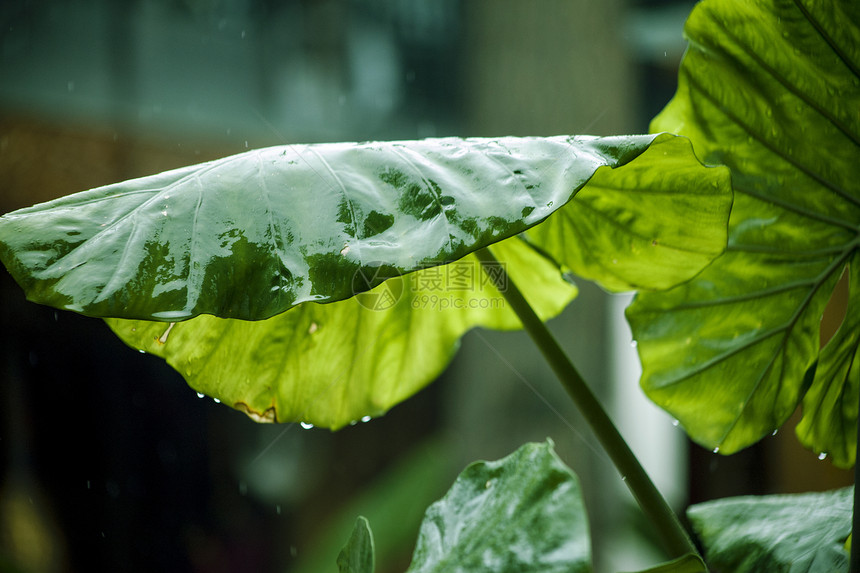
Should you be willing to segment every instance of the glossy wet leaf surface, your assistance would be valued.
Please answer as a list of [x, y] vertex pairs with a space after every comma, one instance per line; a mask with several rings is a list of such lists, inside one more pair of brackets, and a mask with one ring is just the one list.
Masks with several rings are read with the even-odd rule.
[[703, 547], [707, 563], [715, 571], [731, 571], [737, 573], [758, 573], [764, 571], [779, 571], [789, 573], [836, 573], [848, 571], [848, 555], [843, 546], [851, 531], [853, 487], [830, 492], [789, 495], [754, 496], [729, 498], [692, 506], [687, 512], [693, 528]]
[[600, 166], [621, 166], [645, 151], [655, 136], [599, 137], [562, 137], [545, 138], [445, 139], [401, 142], [294, 145], [268, 148], [87, 191], [5, 215], [0, 220], [0, 258], [33, 301], [94, 316], [176, 321], [203, 314], [251, 320], [268, 318], [304, 302], [332, 302], [376, 286], [386, 278], [460, 258], [477, 249], [525, 230], [564, 205]]
[[[546, 222], [556, 229], [582, 216], [590, 221], [574, 243], [562, 245], [563, 234], [535, 235], [528, 246], [518, 238], [497, 243], [493, 248], [544, 319], [557, 315], [576, 294], [546, 253], [567, 261], [565, 250], [593, 250], [609, 257], [613, 242], [600, 237], [602, 220], [607, 231], [631, 224], [660, 229], [660, 235], [648, 236], [649, 260], [662, 256], [651, 242], [669, 238], [696, 246], [673, 258], [673, 273], [651, 272], [651, 281], [681, 280], [697, 272], [725, 246], [725, 220], [732, 195], [724, 171], [702, 167], [685, 140], [669, 135], [608, 138], [505, 138], [498, 140], [435, 140], [381, 144], [339, 144], [272, 148], [97, 189], [0, 217], [0, 254], [31, 299], [108, 318], [109, 326], [132, 347], [163, 357], [197, 390], [263, 421], [297, 421], [333, 428], [383, 413], [433, 380], [451, 360], [461, 336], [472, 327], [517, 328], [519, 323], [469, 252], [536, 224], [559, 209], [559, 219]], [[688, 207], [691, 195], [711, 210], [693, 225], [665, 201], [673, 193]], [[636, 245], [621, 240], [616, 268], [641, 265]], [[596, 173], [602, 187], [589, 192], [587, 182], [599, 166], [615, 166]], [[568, 200], [578, 192], [587, 193], [587, 208]], [[642, 209], [654, 197], [658, 208]], [[627, 196], [647, 184], [647, 192]]]
[[[696, 442], [728, 454], [751, 444], [780, 427], [803, 401], [804, 416], [797, 430], [802, 442], [842, 466], [853, 465], [856, 439], [860, 300], [857, 294], [860, 234], [860, 5], [855, 2], [767, 1], [704, 1], [693, 12], [685, 29], [691, 45], [682, 65], [678, 93], [651, 127], [688, 135], [703, 162], [730, 166], [735, 194], [726, 253], [692, 281], [667, 292], [640, 294], [628, 312], [643, 365], [643, 387], [651, 398], [677, 418]], [[852, 295], [844, 325], [820, 353], [819, 324], [837, 281], [847, 267]]]
[[495, 462], [476, 462], [465, 469], [445, 496], [428, 508], [408, 573], [452, 572], [535, 573], [574, 573], [591, 571], [590, 537], [587, 517], [577, 478], [559, 459], [553, 451], [551, 441], [543, 444], [527, 444], [506, 458]]
[[375, 566], [375, 558], [373, 536], [367, 519], [361, 516], [356, 521], [352, 534], [338, 556], [337, 563], [339, 573], [373, 573]]

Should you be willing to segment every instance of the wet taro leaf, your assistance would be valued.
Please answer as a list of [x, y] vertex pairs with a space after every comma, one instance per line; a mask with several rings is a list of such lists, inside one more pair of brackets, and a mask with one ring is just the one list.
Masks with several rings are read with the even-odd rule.
[[408, 573], [452, 572], [471, 573], [483, 572], [504, 573], [570, 573], [591, 571], [590, 538], [588, 522], [577, 478], [553, 452], [552, 441], [541, 444], [527, 444], [500, 461], [473, 463], [462, 472], [446, 495], [427, 509]]
[[[858, 370], [855, 364], [860, 335], [860, 300], [857, 295], [860, 234], [860, 3], [775, 0], [755, 2], [705, 0], [695, 8], [685, 27], [690, 46], [682, 64], [677, 95], [651, 125], [654, 131], [667, 130], [687, 135], [705, 164], [723, 164], [731, 167], [734, 192], [727, 251], [692, 281], [662, 293], [641, 293], [627, 311], [643, 366], [642, 385], [649, 397], [676, 417], [694, 440], [711, 449], [730, 454], [779, 429], [803, 400], [803, 418], [797, 430], [803, 444], [828, 454], [838, 466], [852, 466], [856, 439]], [[821, 351], [819, 324], [835, 286], [847, 267], [852, 292], [844, 325]]]
[[[203, 316], [173, 324], [107, 318], [108, 325], [130, 346], [162, 357], [181, 374], [192, 388], [246, 413], [260, 422], [301, 422], [336, 429], [367, 416], [379, 416], [435, 379], [457, 351], [459, 337], [475, 325], [498, 329], [519, 328], [519, 321], [471, 254], [457, 262], [425, 269], [384, 282], [373, 290], [342, 301], [326, 304], [308, 302], [262, 322]], [[511, 279], [530, 286], [531, 302], [544, 319], [559, 313], [576, 294], [576, 289], [562, 278], [557, 266], [538, 255], [516, 236], [492, 246]]]
[[373, 573], [375, 566], [375, 558], [373, 536], [367, 519], [360, 515], [356, 521], [353, 531], [347, 543], [343, 548], [337, 558], [338, 573]]
[[388, 278], [441, 262], [456, 260], [475, 250], [525, 230], [564, 205], [600, 166], [620, 166], [634, 159], [654, 141], [668, 136], [564, 137], [545, 138], [445, 139], [400, 142], [293, 145], [268, 148], [87, 191], [4, 215], [0, 220], [0, 258], [31, 300], [91, 316], [180, 321], [202, 314], [251, 320], [269, 318], [304, 302], [330, 302], [353, 297], [357, 272], [373, 279], [361, 288], [366, 291]]
[[[729, 185], [712, 186], [714, 170], [704, 168], [681, 139], [667, 134], [647, 137], [471, 140], [435, 140], [381, 144], [345, 144], [273, 148], [90, 191], [0, 217], [0, 255], [32, 299], [108, 318], [109, 325], [130, 346], [165, 358], [194, 388], [262, 421], [298, 421], [333, 428], [383, 413], [433, 380], [453, 357], [460, 336], [472, 327], [519, 328], [517, 319], [468, 253], [540, 222], [554, 210], [577, 209], [569, 200], [601, 164], [616, 167], [605, 171], [623, 178], [625, 168], [635, 168], [636, 177], [620, 179], [630, 185], [649, 179], [642, 170], [661, 171], [684, 164], [690, 187], [704, 180], [708, 204], [731, 202]], [[559, 313], [576, 293], [546, 255], [539, 237], [527, 243], [517, 237], [493, 245], [512, 278], [527, 289], [530, 301], [544, 320]], [[674, 211], [663, 209], [650, 214], [665, 229], [689, 227], [702, 235], [688, 260], [679, 263], [687, 274], [696, 272], [725, 244], [725, 220], [691, 226]], [[616, 215], [633, 202], [614, 191], [602, 207]], [[652, 149], [639, 168], [636, 160], [649, 145]], [[614, 188], [601, 171], [604, 188]], [[666, 237], [683, 234], [666, 229]]]
[[695, 505], [688, 509], [687, 515], [703, 547], [706, 561], [713, 571], [731, 571], [737, 573], [757, 573], [763, 571], [779, 571], [789, 573], [835, 573], [848, 571], [848, 555], [844, 547], [845, 541], [851, 532], [853, 487], [829, 492], [728, 498]]

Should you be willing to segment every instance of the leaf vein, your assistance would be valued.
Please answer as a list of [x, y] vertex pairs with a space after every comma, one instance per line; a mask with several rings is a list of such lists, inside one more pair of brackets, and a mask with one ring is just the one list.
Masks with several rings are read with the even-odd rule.
[[[807, 309], [812, 299], [836, 268], [840, 267], [848, 257], [847, 255], [837, 259], [820, 275], [807, 295], [797, 308], [784, 329], [783, 339], [778, 348], [772, 355], [767, 367], [758, 379], [744, 401], [739, 413], [724, 434], [720, 442], [721, 444], [734, 429], [748, 407], [753, 397], [758, 391], [764, 379], [770, 371], [779, 355], [783, 355], [783, 368], [785, 359], [786, 347], [793, 330], [801, 316]], [[782, 385], [782, 376], [779, 376], [779, 384]]]
[[420, 168], [403, 153], [399, 152], [393, 145], [390, 150], [407, 164], [412, 170], [416, 172], [427, 190], [433, 198], [445, 222], [450, 253], [454, 253], [456, 249], [453, 243], [451, 230], [452, 225], [444, 206], [438, 193], [431, 183], [424, 175]]
[[704, 98], [708, 100], [720, 110], [724, 115], [765, 148], [809, 177], [838, 196], [860, 207], [860, 200], [843, 189], [839, 186], [816, 173], [787, 154], [781, 149], [767, 140], [763, 135], [753, 130], [751, 126], [742, 121], [738, 115], [734, 113], [720, 102], [715, 95], [709, 92], [695, 76], [688, 74], [687, 78], [693, 87], [701, 93]]

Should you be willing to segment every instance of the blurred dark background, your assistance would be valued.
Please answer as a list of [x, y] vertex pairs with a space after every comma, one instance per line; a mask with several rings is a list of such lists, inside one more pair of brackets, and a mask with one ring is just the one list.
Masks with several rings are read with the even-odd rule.
[[[301, 142], [408, 139], [438, 136], [609, 134], [641, 132], [672, 95], [683, 47], [681, 28], [692, 2], [457, 0], [372, 1], [174, 0], [1, 0], [0, 5], [0, 213], [97, 186], [265, 146]], [[382, 417], [335, 433], [293, 425], [265, 426], [197, 394], [160, 359], [127, 349], [100, 321], [30, 304], [4, 271], [0, 274], [0, 570], [37, 572], [148, 571], [330, 571], [357, 515], [368, 515], [376, 537], [379, 572], [403, 571], [408, 565], [422, 514], [470, 460], [502, 458], [525, 441], [553, 438], [562, 457], [578, 473], [587, 492], [597, 570], [642, 569], [660, 557], [621, 482], [523, 333], [470, 332], [453, 364], [436, 383]], [[551, 326], [616, 416], [649, 470], [675, 507], [720, 496], [824, 489], [850, 483], [851, 478], [798, 446], [790, 428], [737, 455], [723, 458], [689, 444], [669, 418], [644, 402], [637, 388], [637, 366], [620, 313], [627, 300], [582, 282], [580, 298]]]

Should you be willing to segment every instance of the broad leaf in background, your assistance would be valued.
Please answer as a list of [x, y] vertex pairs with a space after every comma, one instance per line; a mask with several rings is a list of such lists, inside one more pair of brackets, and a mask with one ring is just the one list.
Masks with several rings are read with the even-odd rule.
[[[378, 416], [434, 379], [453, 356], [459, 337], [471, 327], [516, 328], [519, 323], [471, 256], [453, 260], [541, 221], [556, 209], [577, 210], [569, 200], [601, 165], [616, 167], [600, 174], [603, 186], [613, 189], [648, 181], [649, 191], [635, 199], [613, 191], [600, 206], [625, 224], [647, 214], [666, 237], [683, 237], [696, 245], [686, 258], [675, 256], [681, 279], [689, 278], [725, 247], [725, 220], [732, 195], [725, 175], [715, 186], [714, 171], [701, 166], [688, 144], [673, 136], [473, 140], [435, 140], [386, 144], [342, 144], [269, 149], [102, 188], [0, 217], [0, 255], [32, 299], [94, 315], [113, 315], [108, 324], [131, 346], [164, 357], [196, 389], [264, 421], [300, 421], [334, 429], [366, 416]], [[552, 262], [521, 239], [495, 245], [512, 278], [527, 288], [529, 299], [544, 320], [560, 312], [576, 293]], [[681, 193], [704, 182], [699, 199], [724, 217], [699, 217], [693, 226], [676, 210], [666, 210], [663, 191]], [[200, 313], [215, 313], [176, 323], [118, 320], [124, 318], [179, 320]], [[684, 164], [681, 178], [655, 176]], [[657, 197], [653, 210], [630, 209]], [[267, 320], [248, 322], [235, 320], [273, 316]], [[570, 247], [589, 250], [587, 241]]]
[[177, 321], [203, 314], [250, 320], [270, 318], [303, 302], [330, 302], [349, 298], [392, 277], [431, 265], [456, 260], [475, 250], [525, 230], [568, 202], [600, 166], [622, 166], [643, 152], [655, 139], [665, 141], [667, 136], [632, 136], [603, 138], [578, 137], [473, 139], [445, 139], [386, 143], [294, 145], [263, 149], [87, 191], [4, 215], [0, 220], [0, 258], [31, 300], [92, 316]]
[[421, 527], [411, 566], [406, 573], [452, 572], [537, 573], [574, 573], [591, 571], [590, 537], [587, 517], [577, 478], [554, 453], [551, 442], [540, 444], [526, 444], [509, 456], [496, 462], [476, 462], [465, 469], [445, 496], [428, 509]]
[[853, 465], [857, 418], [858, 369], [854, 367], [860, 338], [857, 328], [860, 298], [852, 297], [845, 323], [821, 353], [818, 326], [838, 278], [848, 267], [853, 296], [858, 282], [860, 226], [860, 4], [853, 1], [776, 0], [753, 2], [705, 0], [694, 9], [685, 28], [690, 45], [682, 65], [677, 94], [651, 127], [688, 135], [704, 163], [730, 166], [735, 191], [727, 252], [693, 280], [665, 293], [641, 293], [627, 312], [643, 365], [642, 386], [651, 398], [678, 419], [693, 439], [711, 449], [731, 454], [779, 428], [804, 399], [804, 417], [798, 429], [802, 442], [820, 452], [828, 452], [838, 466]]
[[851, 531], [853, 487], [830, 492], [790, 495], [750, 496], [724, 499], [692, 506], [687, 513], [694, 530], [702, 545], [708, 565], [717, 571], [731, 571], [737, 573], [758, 573], [764, 571], [779, 571], [789, 573], [836, 573], [848, 570], [848, 555], [843, 546]]
[[356, 521], [352, 534], [336, 559], [339, 573], [373, 573], [375, 566], [375, 558], [373, 536], [367, 519], [360, 515]]

